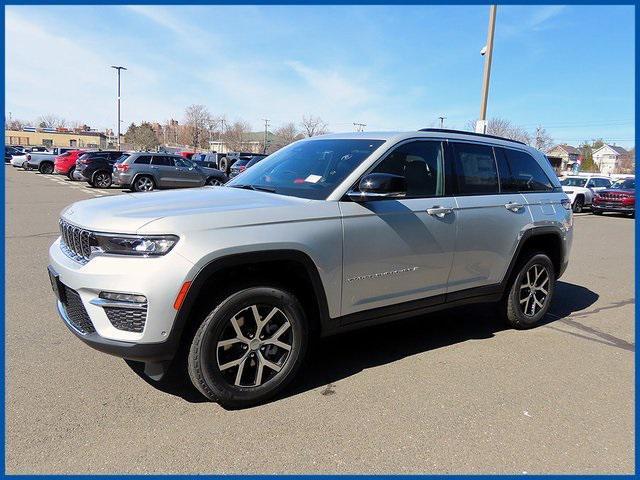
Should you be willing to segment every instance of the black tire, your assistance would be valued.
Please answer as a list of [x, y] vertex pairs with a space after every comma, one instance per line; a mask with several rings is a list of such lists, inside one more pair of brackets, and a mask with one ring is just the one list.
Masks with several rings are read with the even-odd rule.
[[592, 208], [592, 213], [595, 215], [601, 215], [604, 213], [601, 210], [595, 209]]
[[215, 177], [211, 177], [206, 180], [205, 185], [210, 186], [222, 186], [224, 183], [222, 181]]
[[[295, 376], [303, 362], [308, 343], [308, 328], [305, 313], [296, 297], [286, 291], [271, 287], [251, 287], [232, 294], [219, 303], [206, 317], [193, 337], [188, 356], [188, 372], [194, 386], [207, 398], [231, 409], [248, 407], [265, 401], [284, 389]], [[278, 346], [261, 345], [262, 337], [251, 335], [258, 332], [252, 306], [256, 306], [259, 312], [258, 316], [264, 320], [272, 310], [278, 310], [262, 328], [273, 330], [267, 334], [274, 335], [273, 329], [281, 330], [285, 323], [290, 323], [284, 332], [275, 338], [290, 346], [288, 351]], [[231, 344], [218, 347], [218, 342], [229, 339], [229, 334], [237, 340]], [[267, 361], [282, 368], [275, 371], [262, 362]], [[220, 367], [243, 359], [242, 366], [238, 364], [222, 369]], [[232, 319], [236, 319], [237, 330], [232, 324]], [[260, 370], [259, 364], [265, 365]]]
[[[543, 253], [534, 252], [525, 256], [522, 261], [518, 262], [515, 272], [509, 285], [509, 289], [500, 305], [501, 312], [509, 325], [517, 329], [526, 329], [531, 328], [539, 324], [545, 315], [550, 305], [555, 287], [556, 275], [553, 264], [547, 255]], [[547, 292], [543, 299], [541, 293], [531, 292], [531, 289], [523, 288], [523, 284], [528, 281], [526, 277], [529, 271], [529, 278], [533, 278], [536, 266], [539, 270], [545, 269], [548, 280], [544, 286]], [[533, 304], [534, 311], [527, 314], [524, 310], [533, 305], [529, 299], [523, 304], [522, 294], [529, 298], [532, 294], [537, 301]], [[542, 303], [541, 308], [537, 303]], [[542, 276], [540, 282], [544, 281]]]
[[93, 174], [91, 185], [96, 188], [109, 188], [112, 184], [112, 174], [106, 171], [99, 171]]
[[38, 171], [42, 174], [46, 174], [48, 175], [53, 173], [54, 169], [54, 164], [50, 162], [41, 162], [38, 168]]
[[75, 181], [73, 175], [75, 171], [75, 167], [71, 167], [67, 173], [68, 180]]
[[23, 170], [28, 171], [30, 170], [30, 166], [29, 168], [28, 163], [26, 160], [25, 162], [23, 162], [22, 166]]
[[156, 184], [154, 180], [151, 176], [147, 175], [140, 175], [135, 178], [131, 185], [130, 189], [135, 192], [143, 192], [152, 191], [156, 188]]
[[578, 195], [574, 201], [572, 208], [573, 212], [576, 213], [580, 213], [583, 211], [584, 205], [584, 198], [582, 195]]

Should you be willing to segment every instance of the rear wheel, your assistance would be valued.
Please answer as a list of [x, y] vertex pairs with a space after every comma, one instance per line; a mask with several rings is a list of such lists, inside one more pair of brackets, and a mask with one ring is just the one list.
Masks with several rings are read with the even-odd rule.
[[214, 177], [207, 179], [206, 183], [204, 183], [208, 186], [222, 186], [223, 184], [223, 182], [218, 179]]
[[132, 190], [138, 192], [152, 191], [155, 187], [154, 181], [151, 177], [144, 175], [140, 175], [142, 176], [137, 177], [134, 182], [132, 186]]
[[22, 165], [22, 167], [25, 171], [29, 171], [30, 169], [28, 165], [28, 162], [26, 161], [24, 161]]
[[242, 408], [262, 402], [281, 391], [295, 376], [303, 360], [308, 340], [308, 330], [304, 312], [297, 298], [288, 292], [273, 287], [253, 287], [233, 293], [216, 306], [207, 316], [197, 331], [191, 344], [188, 359], [189, 376], [196, 388], [208, 398], [228, 408]]
[[75, 171], [75, 167], [71, 167], [67, 173], [67, 178], [68, 176], [69, 180], [73, 181], [75, 180], [73, 176], [73, 175]]
[[228, 176], [229, 172], [230, 164], [229, 160], [225, 157], [219, 160], [219, 169], [223, 172], [225, 172]]
[[97, 188], [109, 188], [112, 183], [112, 177], [110, 173], [105, 171], [100, 171], [93, 175], [93, 180], [92, 185]]
[[513, 279], [508, 292], [502, 303], [502, 310], [509, 324], [518, 329], [527, 329], [535, 326], [542, 320], [550, 305], [555, 286], [555, 273], [553, 264], [547, 255], [542, 253], [532, 253], [525, 262], [520, 262], [517, 273]]
[[54, 166], [53, 163], [49, 162], [41, 162], [38, 169], [41, 174], [52, 174], [54, 170]]

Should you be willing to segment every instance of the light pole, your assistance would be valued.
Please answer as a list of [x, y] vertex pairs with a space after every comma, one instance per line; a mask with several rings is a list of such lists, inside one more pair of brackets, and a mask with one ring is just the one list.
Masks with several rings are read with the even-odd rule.
[[444, 125], [444, 121], [446, 118], [445, 116], [441, 116], [439, 117], [438, 117], [440, 121], [440, 127], [442, 130]]
[[486, 133], [487, 124], [486, 115], [491, 66], [496, 16], [497, 6], [492, 4], [490, 7], [488, 32], [486, 46], [482, 49], [481, 54], [485, 56], [482, 91], [481, 97], [480, 116], [478, 121], [476, 124], [476, 133]]
[[120, 77], [121, 70], [127, 70], [127, 68], [120, 66], [113, 66], [112, 64], [111, 68], [117, 69], [117, 148], [119, 151], [121, 147], [120, 140], [121, 123], [120, 116], [120, 102], [121, 98]]
[[267, 138], [269, 121], [271, 120], [267, 119], [263, 119], [263, 120], [265, 123], [264, 138], [264, 142], [263, 153], [266, 154], [267, 148]]

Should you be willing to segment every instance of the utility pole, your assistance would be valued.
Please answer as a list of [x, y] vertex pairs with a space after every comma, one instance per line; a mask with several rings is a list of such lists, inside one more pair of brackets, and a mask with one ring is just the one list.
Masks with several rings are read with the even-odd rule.
[[267, 137], [268, 129], [269, 119], [261, 119], [265, 122], [264, 139], [264, 146], [263, 153], [266, 154], [267, 148]]
[[486, 47], [482, 49], [481, 54], [485, 56], [482, 91], [481, 97], [480, 116], [476, 126], [476, 133], [486, 133], [487, 123], [486, 116], [491, 67], [494, 37], [495, 25], [497, 6], [495, 5], [490, 5], [489, 21]]
[[448, 117], [443, 116], [439, 116], [441, 117], [438, 117], [440, 121], [440, 128], [442, 129], [444, 125], [444, 120]]
[[121, 95], [120, 78], [121, 70], [127, 70], [127, 68], [120, 66], [113, 66], [112, 64], [111, 68], [117, 69], [117, 149], [120, 150], [121, 148], [120, 136], [121, 130], [121, 118], [120, 120], [121, 112], [120, 104], [121, 102]]
[[362, 132], [366, 126], [367, 125], [363, 123], [359, 123], [355, 122], [353, 124], [355, 127], [357, 132]]

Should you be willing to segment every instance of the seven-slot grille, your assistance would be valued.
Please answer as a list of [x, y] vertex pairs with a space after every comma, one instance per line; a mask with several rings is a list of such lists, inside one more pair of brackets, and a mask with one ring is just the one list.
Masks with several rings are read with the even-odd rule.
[[61, 219], [59, 222], [62, 240], [61, 245], [66, 254], [75, 260], [82, 263], [88, 262], [91, 252], [91, 246], [96, 244], [93, 232], [77, 227]]

